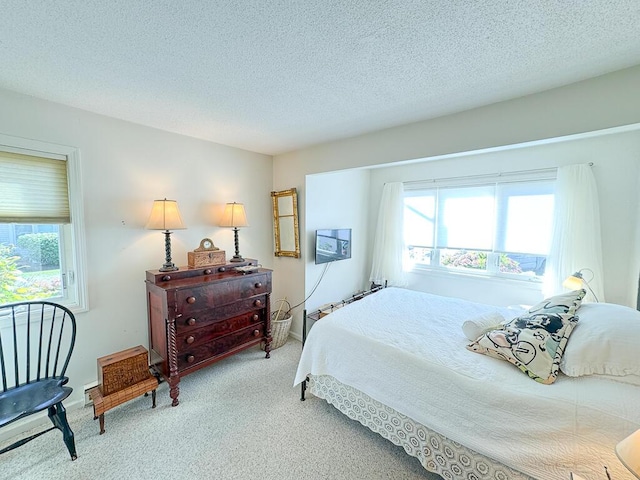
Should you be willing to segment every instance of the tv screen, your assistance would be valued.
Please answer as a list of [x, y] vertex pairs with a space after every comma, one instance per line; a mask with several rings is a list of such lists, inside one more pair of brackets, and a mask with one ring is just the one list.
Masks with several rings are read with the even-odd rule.
[[315, 254], [315, 264], [321, 264], [351, 258], [351, 229], [322, 229], [316, 231]]

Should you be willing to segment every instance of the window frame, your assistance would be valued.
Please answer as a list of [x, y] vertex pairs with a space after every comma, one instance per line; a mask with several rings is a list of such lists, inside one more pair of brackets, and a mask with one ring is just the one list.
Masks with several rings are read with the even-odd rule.
[[[74, 299], [66, 293], [60, 300], [56, 297], [57, 302], [67, 307], [74, 313], [80, 313], [88, 310], [88, 295], [86, 269], [86, 249], [81, 168], [79, 148], [7, 135], [0, 133], [0, 150], [16, 153], [60, 159], [66, 162], [70, 213], [71, 221], [68, 228], [61, 228], [59, 233], [64, 254], [66, 271], [62, 273], [67, 279], [69, 285], [68, 276], [71, 271], [73, 275]], [[69, 239], [63, 230], [71, 231], [71, 238]]]
[[[500, 217], [505, 213], [498, 210], [499, 199], [499, 190], [500, 184], [524, 183], [532, 185], [536, 182], [553, 182], [552, 190], [555, 196], [556, 168], [529, 171], [462, 177], [454, 177], [437, 180], [430, 180], [405, 182], [405, 192], [403, 201], [408, 197], [421, 197], [420, 192], [428, 193], [434, 196], [435, 208], [433, 226], [434, 237], [432, 242], [434, 246], [421, 246], [430, 250], [429, 263], [420, 263], [409, 260], [409, 244], [405, 245], [404, 253], [407, 269], [412, 271], [435, 272], [444, 275], [469, 275], [481, 278], [488, 278], [496, 280], [511, 280], [539, 284], [543, 282], [543, 276], [521, 274], [499, 271], [499, 261], [501, 253], [515, 254], [519, 252], [504, 252], [498, 249], [497, 241], [505, 234]], [[487, 262], [486, 269], [461, 268], [444, 266], [440, 263], [440, 257], [447, 247], [438, 246], [438, 215], [440, 214], [438, 193], [438, 189], [475, 187], [482, 185], [494, 185], [494, 202], [496, 206], [494, 230], [494, 237], [492, 250], [477, 250], [487, 253]], [[544, 255], [539, 255], [548, 257], [548, 253]], [[536, 254], [525, 254], [534, 256]]]

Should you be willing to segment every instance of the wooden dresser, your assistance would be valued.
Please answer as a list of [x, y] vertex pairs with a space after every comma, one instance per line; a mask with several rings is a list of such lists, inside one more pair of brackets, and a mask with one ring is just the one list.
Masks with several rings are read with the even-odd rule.
[[234, 270], [237, 266], [258, 265], [254, 259], [239, 263], [197, 268], [180, 267], [178, 271], [166, 272], [151, 270], [146, 272], [150, 352], [150, 362], [154, 371], [168, 382], [173, 406], [178, 405], [179, 387], [180, 378], [240, 351], [264, 342], [266, 358], [270, 357], [271, 330], [270, 299], [272, 285], [271, 270], [260, 268], [250, 273], [240, 273]]

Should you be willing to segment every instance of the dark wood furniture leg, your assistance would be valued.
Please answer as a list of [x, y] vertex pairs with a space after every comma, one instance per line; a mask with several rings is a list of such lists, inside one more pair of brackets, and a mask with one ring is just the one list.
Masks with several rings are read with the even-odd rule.
[[99, 420], [100, 431], [100, 435], [104, 434], [105, 433], [104, 422], [104, 413], [102, 414], [100, 414], [98, 418]]

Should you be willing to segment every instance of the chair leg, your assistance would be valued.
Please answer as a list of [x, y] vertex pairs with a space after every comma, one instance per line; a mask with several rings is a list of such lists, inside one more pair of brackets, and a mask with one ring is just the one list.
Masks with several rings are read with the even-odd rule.
[[62, 431], [64, 442], [70, 454], [72, 460], [76, 460], [77, 456], [74, 438], [74, 434], [68, 423], [66, 415], [66, 410], [61, 402], [48, 408], [48, 415], [54, 426]]

